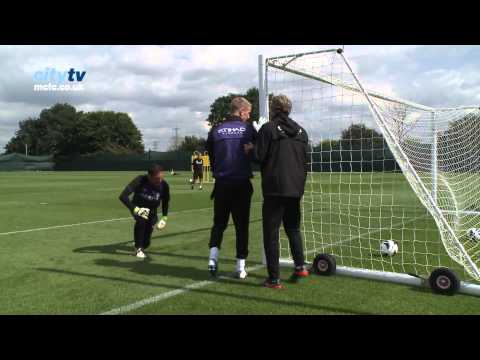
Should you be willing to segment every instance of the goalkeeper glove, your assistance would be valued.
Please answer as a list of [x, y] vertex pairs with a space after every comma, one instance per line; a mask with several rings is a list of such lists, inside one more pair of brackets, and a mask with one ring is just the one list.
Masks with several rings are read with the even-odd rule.
[[267, 123], [268, 123], [268, 119], [264, 118], [265, 117], [260, 117], [258, 121], [259, 122], [253, 122], [252, 124], [256, 131], [258, 132], [263, 125]]
[[149, 214], [150, 213], [150, 209], [146, 208], [135, 207], [133, 211], [134, 215], [136, 215], [143, 218], [143, 219], [148, 220]]
[[162, 217], [158, 223], [157, 224], [157, 228], [158, 230], [162, 230], [166, 227], [167, 221], [167, 216], [162, 216]]

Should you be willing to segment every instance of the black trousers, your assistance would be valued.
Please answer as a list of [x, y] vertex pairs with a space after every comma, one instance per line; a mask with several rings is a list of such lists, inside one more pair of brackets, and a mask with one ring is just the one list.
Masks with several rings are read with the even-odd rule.
[[268, 273], [270, 279], [279, 279], [280, 274], [279, 267], [279, 236], [280, 226], [282, 222], [289, 241], [290, 250], [296, 267], [303, 266], [305, 261], [304, 256], [302, 240], [300, 229], [301, 212], [300, 207], [300, 198], [293, 198], [270, 196], [265, 196], [262, 209], [263, 225], [263, 239]]
[[157, 214], [150, 214], [148, 221], [138, 216], [135, 216], [134, 236], [135, 248], [137, 249], [139, 248], [146, 249], [150, 246], [151, 238], [152, 233], [155, 225], [158, 219]]
[[248, 255], [249, 227], [251, 198], [253, 194], [253, 188], [251, 183], [248, 181], [240, 184], [227, 184], [216, 182], [212, 195], [214, 199], [214, 223], [211, 231], [211, 235], [209, 245], [210, 248], [215, 247], [221, 248], [223, 238], [223, 234], [228, 224], [230, 213], [232, 216], [236, 233], [236, 255], [237, 259], [246, 259]]

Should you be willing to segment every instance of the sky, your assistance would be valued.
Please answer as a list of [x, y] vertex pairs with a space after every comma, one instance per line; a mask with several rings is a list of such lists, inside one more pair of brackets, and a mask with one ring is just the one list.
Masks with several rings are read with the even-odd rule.
[[[128, 113], [142, 133], [146, 149], [166, 150], [177, 126], [180, 136], [191, 135], [206, 136], [208, 129], [205, 120], [208, 116], [210, 104], [218, 97], [232, 92], [241, 93], [258, 84], [258, 55], [262, 54], [267, 57], [339, 47], [330, 45], [240, 46], [236, 45], [222, 46], [185, 45], [173, 46], [57, 46], [0, 46], [0, 153], [18, 128], [18, 122], [30, 117], [37, 117], [41, 110], [60, 102], [67, 102], [84, 111], [109, 110]], [[345, 45], [345, 54], [352, 62], [363, 83], [370, 88], [434, 107], [439, 107], [480, 104], [480, 46], [433, 46]], [[87, 71], [83, 80], [84, 91], [75, 92], [39, 92], [33, 90], [34, 75], [48, 68], [67, 72], [71, 67], [78, 71]]]

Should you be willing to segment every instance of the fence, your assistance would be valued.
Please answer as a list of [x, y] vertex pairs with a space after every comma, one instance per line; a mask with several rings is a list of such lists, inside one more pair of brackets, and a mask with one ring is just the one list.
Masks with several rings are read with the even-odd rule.
[[144, 154], [132, 155], [122, 155], [102, 154], [65, 158], [60, 158], [55, 161], [55, 170], [84, 171], [143, 171], [154, 164], [162, 165], [167, 170], [173, 169], [180, 171], [190, 170], [190, 166], [191, 162], [190, 158], [191, 154], [186, 152], [148, 152]]
[[0, 155], [0, 171], [8, 171], [31, 170], [53, 170], [55, 165], [54, 161], [52, 156], [27, 156], [22, 154], [12, 153], [14, 154]]

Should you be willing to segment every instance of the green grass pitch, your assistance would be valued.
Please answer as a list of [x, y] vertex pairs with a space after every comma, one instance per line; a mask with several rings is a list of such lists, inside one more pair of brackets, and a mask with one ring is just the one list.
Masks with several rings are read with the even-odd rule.
[[[270, 290], [259, 286], [267, 272], [261, 265], [261, 193], [258, 175], [255, 179], [255, 192], [253, 200], [250, 234], [250, 255], [247, 265], [256, 268], [244, 282], [230, 277], [234, 269], [234, 234], [232, 225], [227, 229], [221, 254], [220, 271], [223, 277], [212, 282], [206, 270], [208, 251], [207, 245], [212, 221], [212, 203], [209, 198], [212, 185], [206, 185], [203, 191], [189, 189], [187, 182], [189, 174], [183, 173], [174, 177], [167, 175], [172, 191], [171, 213], [166, 231], [154, 233], [148, 261], [141, 261], [132, 256], [132, 221], [127, 211], [119, 201], [118, 196], [126, 183], [140, 173], [132, 172], [7, 172], [0, 175], [0, 253], [0, 314], [99, 314], [111, 311], [130, 314], [480, 314], [479, 298], [459, 294], [451, 297], [434, 295], [427, 289], [337, 276], [327, 277], [312, 276], [298, 284], [287, 284], [283, 291]], [[357, 259], [351, 245], [342, 245], [336, 251], [343, 253], [345, 263]], [[288, 269], [282, 269], [282, 277], [285, 281], [289, 275]], [[337, 234], [349, 230], [339, 228]], [[331, 224], [342, 220], [336, 217]], [[329, 227], [326, 232], [334, 232]], [[311, 207], [310, 212], [318, 211]]]

